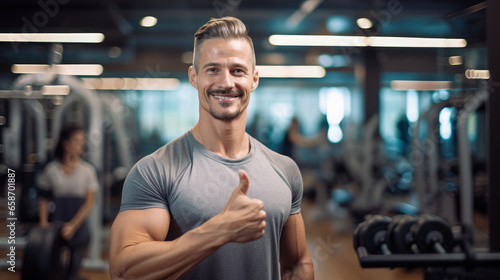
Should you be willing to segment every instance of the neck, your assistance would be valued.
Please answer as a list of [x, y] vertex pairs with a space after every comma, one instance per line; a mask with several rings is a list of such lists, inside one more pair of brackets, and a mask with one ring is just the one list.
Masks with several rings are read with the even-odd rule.
[[191, 130], [195, 139], [210, 151], [223, 157], [231, 159], [237, 159], [246, 156], [250, 150], [250, 145], [249, 138], [245, 131], [246, 121], [246, 110], [235, 119], [228, 121], [222, 121], [214, 119], [210, 116], [205, 116], [200, 113], [200, 118], [198, 123]]
[[80, 159], [80, 157], [72, 155], [68, 155], [64, 157], [63, 158], [61, 161], [64, 165], [74, 165], [78, 163]]

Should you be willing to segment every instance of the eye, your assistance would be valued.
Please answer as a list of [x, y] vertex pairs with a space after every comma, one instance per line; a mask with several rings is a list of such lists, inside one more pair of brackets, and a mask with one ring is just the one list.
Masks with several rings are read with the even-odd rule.
[[244, 70], [240, 69], [235, 69], [233, 72], [236, 74], [243, 74], [246, 72]]

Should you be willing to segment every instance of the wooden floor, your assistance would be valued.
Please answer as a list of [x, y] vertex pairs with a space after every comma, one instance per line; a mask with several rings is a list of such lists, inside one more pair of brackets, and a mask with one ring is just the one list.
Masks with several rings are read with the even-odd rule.
[[[318, 218], [314, 203], [306, 200], [303, 200], [302, 211], [304, 217], [309, 250], [313, 259], [315, 270], [315, 280], [365, 280], [369, 279], [392, 280], [419, 280], [423, 279], [423, 273], [420, 269], [409, 272], [398, 269], [363, 269], [360, 266], [352, 245], [352, 228], [342, 222], [342, 219], [330, 217]], [[107, 271], [99, 271], [83, 270], [80, 276], [89, 280], [106, 280], [110, 279], [109, 275]], [[3, 269], [0, 272], [0, 279], [7, 280], [21, 280], [21, 275], [20, 271], [13, 273]]]
[[306, 227], [306, 232], [308, 243], [308, 247], [312, 257], [315, 269], [315, 280], [322, 280], [402, 280], [423, 280], [423, 270], [413, 270], [410, 272], [400, 269], [365, 269], [360, 267], [353, 245], [352, 235], [353, 227], [349, 222], [345, 222], [344, 219], [331, 217], [318, 218], [314, 206], [313, 202], [304, 201], [302, 205], [302, 210]]

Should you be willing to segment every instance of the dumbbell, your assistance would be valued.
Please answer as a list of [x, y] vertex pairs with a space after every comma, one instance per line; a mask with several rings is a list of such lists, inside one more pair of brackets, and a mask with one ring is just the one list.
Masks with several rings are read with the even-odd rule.
[[394, 218], [392, 223], [388, 227], [386, 234], [386, 242], [388, 247], [392, 253], [396, 253], [405, 254], [413, 253], [411, 249], [413, 238], [410, 230], [413, 225], [418, 221], [418, 217], [411, 215], [399, 215]]
[[413, 240], [412, 250], [416, 253], [439, 253], [444, 254], [452, 251], [455, 245], [453, 234], [450, 226], [440, 217], [429, 214], [423, 214], [417, 222], [413, 224], [410, 230]]
[[387, 229], [389, 225], [392, 221], [392, 219], [388, 217], [380, 215], [375, 215], [370, 217], [363, 222], [359, 224], [355, 231], [353, 235], [353, 241], [355, 250], [358, 250], [359, 246], [363, 246], [369, 254], [391, 254], [391, 252], [387, 246], [386, 241], [386, 235]]

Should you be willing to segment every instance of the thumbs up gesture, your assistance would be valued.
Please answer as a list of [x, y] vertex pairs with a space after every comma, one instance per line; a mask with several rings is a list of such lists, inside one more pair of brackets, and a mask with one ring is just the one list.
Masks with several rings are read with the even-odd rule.
[[251, 198], [246, 195], [250, 187], [250, 181], [248, 175], [245, 171], [241, 170], [239, 172], [239, 185], [233, 192], [230, 198], [226, 204], [222, 212], [218, 215], [221, 223], [219, 229], [228, 234], [229, 242], [243, 243], [253, 241], [263, 236], [266, 223], [264, 220], [267, 212], [263, 211], [264, 203], [260, 200]]

